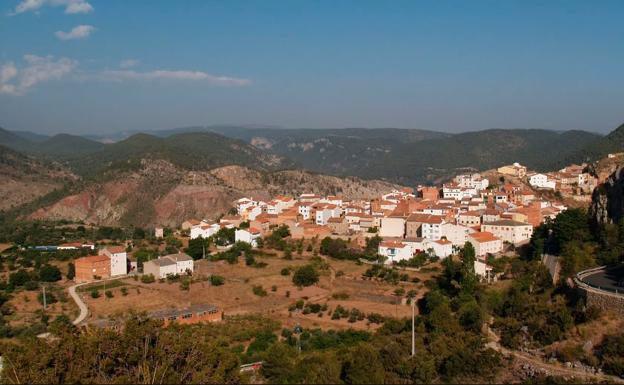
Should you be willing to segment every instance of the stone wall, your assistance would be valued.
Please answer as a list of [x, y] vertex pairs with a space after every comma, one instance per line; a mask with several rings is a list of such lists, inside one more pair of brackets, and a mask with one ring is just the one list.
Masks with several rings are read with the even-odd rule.
[[594, 288], [582, 282], [579, 278], [579, 276], [584, 273], [582, 271], [574, 280], [577, 288], [585, 298], [587, 306], [594, 306], [604, 311], [611, 311], [624, 317], [624, 294], [610, 292]]

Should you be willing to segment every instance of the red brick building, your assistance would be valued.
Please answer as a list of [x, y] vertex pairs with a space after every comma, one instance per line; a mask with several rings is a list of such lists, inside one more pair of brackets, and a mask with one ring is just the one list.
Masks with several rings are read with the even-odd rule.
[[98, 255], [96, 256], [90, 256], [79, 258], [75, 260], [75, 282], [79, 283], [92, 281], [97, 279], [110, 278], [110, 257], [103, 255]]

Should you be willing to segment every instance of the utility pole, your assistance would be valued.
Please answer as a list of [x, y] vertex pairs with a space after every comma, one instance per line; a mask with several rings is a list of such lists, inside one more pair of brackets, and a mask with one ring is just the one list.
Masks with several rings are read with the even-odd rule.
[[415, 320], [414, 322], [415, 316], [415, 301], [413, 297], [411, 302], [412, 308], [412, 347], [411, 356], [414, 357], [415, 353]]
[[47, 307], [46, 294], [46, 288], [45, 283], [43, 286], [42, 284], [43, 290], [43, 308], [45, 311]]

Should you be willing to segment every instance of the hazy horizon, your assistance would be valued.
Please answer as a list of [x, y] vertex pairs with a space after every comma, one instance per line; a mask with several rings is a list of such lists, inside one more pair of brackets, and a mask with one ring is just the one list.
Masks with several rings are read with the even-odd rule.
[[0, 126], [10, 130], [50, 134], [106, 135], [126, 131], [150, 131], [201, 125], [264, 125], [288, 128], [411, 128], [454, 133], [496, 128], [537, 128], [560, 131], [575, 129], [605, 134], [624, 122], [621, 105], [624, 98], [623, 46], [624, 40], [624, 2], [618, 1], [436, 1], [339, 1], [292, 2], [271, 0], [261, 2], [72, 0], [0, 0]]
[[[192, 128], [204, 129], [228, 127], [251, 129], [300, 130], [320, 130], [333, 129], [337, 130], [360, 129], [380, 130], [387, 129], [396, 129], [419, 130], [436, 132], [448, 134], [458, 134], [489, 130], [505, 130], [528, 129], [548, 130], [560, 132], [569, 131], [569, 130], [562, 130], [546, 129], [538, 127], [494, 127], [479, 129], [453, 132], [438, 130], [434, 130], [423, 128], [383, 127], [287, 127], [266, 125], [224, 124], [218, 124], [178, 126], [166, 128], [136, 129], [123, 130], [99, 133], [98, 132], [74, 133], [61, 131], [57, 132], [39, 132], [32, 130], [11, 129], [0, 124], [0, 128], [13, 132], [20, 133], [29, 133], [51, 137], [57, 135], [65, 134], [102, 139], [109, 137], [114, 138], [119, 135], [124, 134], [132, 135], [139, 133], [146, 133], [146, 134], [177, 130], [194, 129]], [[580, 130], [597, 134], [606, 135], [618, 126], [614, 127], [605, 131], [597, 131], [577, 129], [572, 128], [571, 130]]]

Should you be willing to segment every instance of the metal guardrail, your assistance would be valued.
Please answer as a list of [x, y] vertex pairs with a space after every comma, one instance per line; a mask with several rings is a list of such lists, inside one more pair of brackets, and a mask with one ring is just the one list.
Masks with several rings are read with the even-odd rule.
[[607, 265], [598, 267], [582, 271], [576, 274], [574, 278], [575, 283], [580, 286], [584, 286], [590, 288], [595, 289], [599, 291], [611, 293], [621, 296], [624, 296], [624, 290], [613, 289], [607, 287], [603, 287], [596, 285], [583, 281], [583, 278], [600, 271], [603, 271], [607, 269]]

